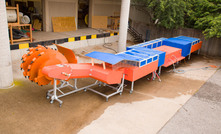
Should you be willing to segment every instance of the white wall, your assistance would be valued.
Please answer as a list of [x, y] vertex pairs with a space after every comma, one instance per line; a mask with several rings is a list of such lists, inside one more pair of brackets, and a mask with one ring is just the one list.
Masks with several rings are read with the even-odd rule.
[[147, 13], [146, 13], [142, 11], [138, 10], [139, 7], [136, 8], [135, 6], [131, 6], [130, 9], [130, 13], [129, 18], [133, 21], [143, 23], [149, 23], [150, 18]]
[[74, 16], [77, 24], [78, 12], [78, 0], [48, 0], [44, 0], [43, 6], [44, 8], [43, 13], [44, 19], [43, 23], [44, 31], [51, 32], [52, 32], [52, 23], [51, 18], [54, 17], [69, 17]]
[[114, 12], [120, 12], [121, 6], [121, 0], [95, 0], [94, 16], [113, 16], [114, 14]]
[[115, 11], [116, 12], [120, 13], [121, 5], [121, 0], [90, 0], [89, 3], [89, 27], [91, 27], [91, 24], [92, 20], [91, 16], [114, 16]]

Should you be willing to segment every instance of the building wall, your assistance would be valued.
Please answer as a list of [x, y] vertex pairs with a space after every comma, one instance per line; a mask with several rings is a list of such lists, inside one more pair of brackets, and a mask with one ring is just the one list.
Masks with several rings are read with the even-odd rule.
[[133, 22], [138, 23], [136, 22], [148, 24], [150, 23], [150, 19], [149, 15], [141, 10], [141, 8], [133, 6], [131, 6], [130, 9], [130, 13], [129, 17], [132, 21], [133, 24]]
[[89, 7], [89, 27], [91, 27], [92, 21], [92, 16], [119, 16], [120, 14], [121, 4], [121, 0], [90, 0]]
[[119, 0], [95, 0], [94, 7], [95, 5], [94, 10], [94, 16], [114, 16], [114, 14], [115, 12], [119, 14], [120, 13], [121, 5], [121, 1]]
[[[65, 17], [70, 16], [74, 16], [76, 19], [76, 23], [77, 25], [78, 11], [78, 0], [42, 0], [43, 14], [43, 30], [49, 32], [53, 31], [52, 30], [52, 26], [51, 17], [61, 17], [61, 16]], [[89, 27], [91, 27], [92, 17], [93, 16], [109, 16], [120, 15], [121, 3], [121, 1], [119, 0], [89, 0]]]
[[48, 0], [44, 0], [43, 3], [44, 10], [43, 11], [44, 20], [43, 21], [43, 27], [44, 31], [51, 32], [52, 32], [52, 23], [51, 18], [54, 17], [69, 17], [74, 16], [76, 21], [76, 26], [77, 28], [78, 8], [78, 0]]

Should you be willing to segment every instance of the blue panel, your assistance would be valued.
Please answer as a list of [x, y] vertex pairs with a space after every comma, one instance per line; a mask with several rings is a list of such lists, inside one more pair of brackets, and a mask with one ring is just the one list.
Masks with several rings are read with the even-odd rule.
[[149, 45], [147, 46], [146, 47], [146, 48], [150, 48], [151, 50], [152, 46], [153, 45]]
[[154, 56], [156, 57], [153, 57], [153, 61], [156, 61], [158, 58], [158, 56]]
[[190, 53], [190, 52], [192, 41], [189, 41], [177, 38], [170, 38], [168, 39], [167, 39], [163, 41], [163, 45], [165, 45], [173, 47], [182, 49], [182, 56], [185, 57], [189, 55]]
[[[168, 38], [159, 38], [154, 40], [153, 40], [142, 43], [135, 45], [127, 47], [126, 50], [130, 50], [136, 47], [142, 47], [140, 46], [150, 48], [155, 48], [159, 46], [161, 46], [161, 41], [165, 40], [166, 39]], [[158, 44], [154, 44], [154, 46], [152, 46], [153, 43], [156, 43]], [[156, 42], [160, 42], [158, 43]], [[148, 45], [149, 43], [150, 45]]]
[[147, 60], [147, 64], [148, 64], [152, 62], [152, 58], [151, 58]]
[[[146, 65], [146, 60], [144, 58], [138, 57], [134, 55], [127, 53], [129, 54], [123, 53], [118, 53], [120, 54], [115, 54], [118, 56], [122, 58], [128, 62], [128, 64], [132, 64], [131, 63], [130, 61], [134, 61], [139, 62], [139, 67], [141, 67], [145, 65]], [[133, 65], [136, 63], [132, 63]]]
[[127, 47], [126, 50], [130, 50], [136, 47], [140, 47], [138, 45], [140, 44], [136, 45], [135, 45]]
[[144, 60], [144, 59], [137, 57], [132, 56], [122, 53], [117, 54], [115, 55], [118, 56], [125, 60], [137, 61], [141, 62], [140, 61]]
[[125, 60], [124, 59], [120, 57], [110, 53], [107, 53], [94, 51], [94, 52], [89, 53], [84, 56], [86, 56], [96, 59], [106, 62], [110, 64], [118, 64], [116, 63], [123, 61], [121, 60]]
[[153, 56], [157, 54], [158, 56], [159, 54], [159, 57], [158, 66], [162, 66], [163, 65], [165, 60], [166, 52], [160, 51], [153, 49], [146, 48], [142, 47], [136, 47], [138, 48], [134, 48], [133, 50], [142, 52], [146, 54], [147, 53]]
[[129, 51], [123, 53], [137, 57], [139, 57], [145, 59], [151, 58], [147, 55], [141, 54], [140, 53], [136, 53]]
[[189, 41], [194, 42], [193, 44], [196, 44], [200, 42], [200, 39], [191, 37], [183, 36], [177, 36], [179, 37], [175, 37], [177, 38]]
[[146, 66], [146, 61], [147, 60], [143, 61], [140, 63], [140, 67], [144, 66], [145, 64]]
[[156, 48], [158, 43], [154, 43], [153, 46], [153, 48]]
[[133, 49], [129, 51], [131, 51], [131, 52], [139, 54], [144, 54], [148, 56], [152, 56], [157, 55], [153, 53], [149, 53], [147, 52], [141, 51], [134, 49]]

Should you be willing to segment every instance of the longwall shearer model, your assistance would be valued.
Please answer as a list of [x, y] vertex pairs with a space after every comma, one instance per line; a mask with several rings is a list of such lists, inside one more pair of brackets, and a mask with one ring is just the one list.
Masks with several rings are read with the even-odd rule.
[[[74, 53], [70, 49], [57, 45], [58, 51], [44, 46], [39, 46], [34, 48], [30, 48], [27, 54], [23, 55], [22, 60], [21, 69], [24, 70], [23, 74], [25, 77], [41, 86], [46, 85], [50, 83], [54, 85], [53, 89], [49, 90], [47, 93], [47, 99], [50, 99], [50, 103], [54, 103], [54, 100], [58, 101], [61, 107], [62, 101], [58, 98], [83, 90], [89, 90], [102, 96], [104, 96], [108, 102], [108, 98], [114, 95], [118, 94], [122, 94], [124, 86], [124, 81], [126, 80], [131, 82], [131, 88], [130, 93], [133, 93], [134, 81], [135, 81], [147, 75], [152, 73], [153, 78], [157, 76], [160, 80], [159, 76], [161, 72], [161, 67], [167, 67], [175, 64], [187, 57], [190, 59], [191, 53], [198, 51], [198, 54], [203, 42], [196, 38], [189, 37], [183, 36], [171, 38], [161, 38], [139, 44], [133, 46], [127, 47], [127, 51], [116, 54], [113, 54], [95, 51], [85, 55], [91, 58], [91, 63], [78, 63]], [[89, 85], [81, 88], [77, 88], [77, 78], [90, 78], [96, 79], [95, 83]], [[93, 87], [97, 86], [104, 86], [112, 88], [114, 92], [110, 94], [105, 94], [93, 89]], [[69, 86], [74, 90], [67, 92], [61, 90], [66, 87]], [[103, 62], [102, 64], [94, 63], [94, 58]], [[70, 79], [74, 79], [74, 85], [72, 85], [68, 82]]]

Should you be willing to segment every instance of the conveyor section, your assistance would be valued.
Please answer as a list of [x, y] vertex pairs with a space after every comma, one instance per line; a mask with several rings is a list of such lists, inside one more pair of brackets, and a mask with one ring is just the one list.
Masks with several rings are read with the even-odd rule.
[[192, 42], [191, 41], [187, 41], [182, 39], [176, 38], [170, 38], [163, 41], [163, 43], [164, 45], [173, 47], [182, 49], [182, 54], [180, 54], [184, 57], [188, 56], [190, 54], [191, 44]]
[[161, 66], [166, 67], [167, 67], [174, 64], [175, 63], [177, 63], [185, 58], [186, 57], [181, 56], [182, 49], [181, 51], [181, 49], [168, 46], [163, 46], [155, 48], [155, 50], [163, 51], [166, 52], [165, 61], [163, 65]]
[[157, 55], [159, 58], [158, 67], [162, 66], [164, 64], [166, 52], [160, 51], [153, 49], [146, 48], [142, 47], [138, 47], [133, 49], [130, 51], [137, 52], [147, 54], [151, 56]]
[[189, 37], [183, 36], [177, 36], [179, 37], [175, 37], [177, 38], [185, 40], [190, 41], [192, 42], [191, 53], [192, 53], [198, 50], [198, 53], [199, 55], [199, 51], [202, 46], [202, 41], [199, 40], [201, 39]]
[[134, 92], [133, 91], [134, 81], [135, 81], [153, 72], [157, 72], [156, 71], [158, 68], [158, 62], [159, 56], [156, 54], [146, 54], [146, 53], [142, 51], [142, 52], [140, 51], [138, 55], [138, 51], [134, 52], [136, 51], [128, 50], [130, 51], [126, 51], [115, 55], [119, 56], [124, 59], [127, 63], [131, 65], [131, 67], [125, 67], [124, 69], [125, 79], [132, 82], [131, 87], [130, 93]]
[[179, 37], [171, 38], [167, 39], [163, 41], [163, 45], [171, 46], [174, 47], [182, 49], [182, 56], [185, 57], [190, 56], [188, 57], [190, 60], [191, 53], [200, 49], [202, 45], [202, 41], [201, 43], [200, 40], [196, 38], [189, 37], [183, 36], [177, 36]]

